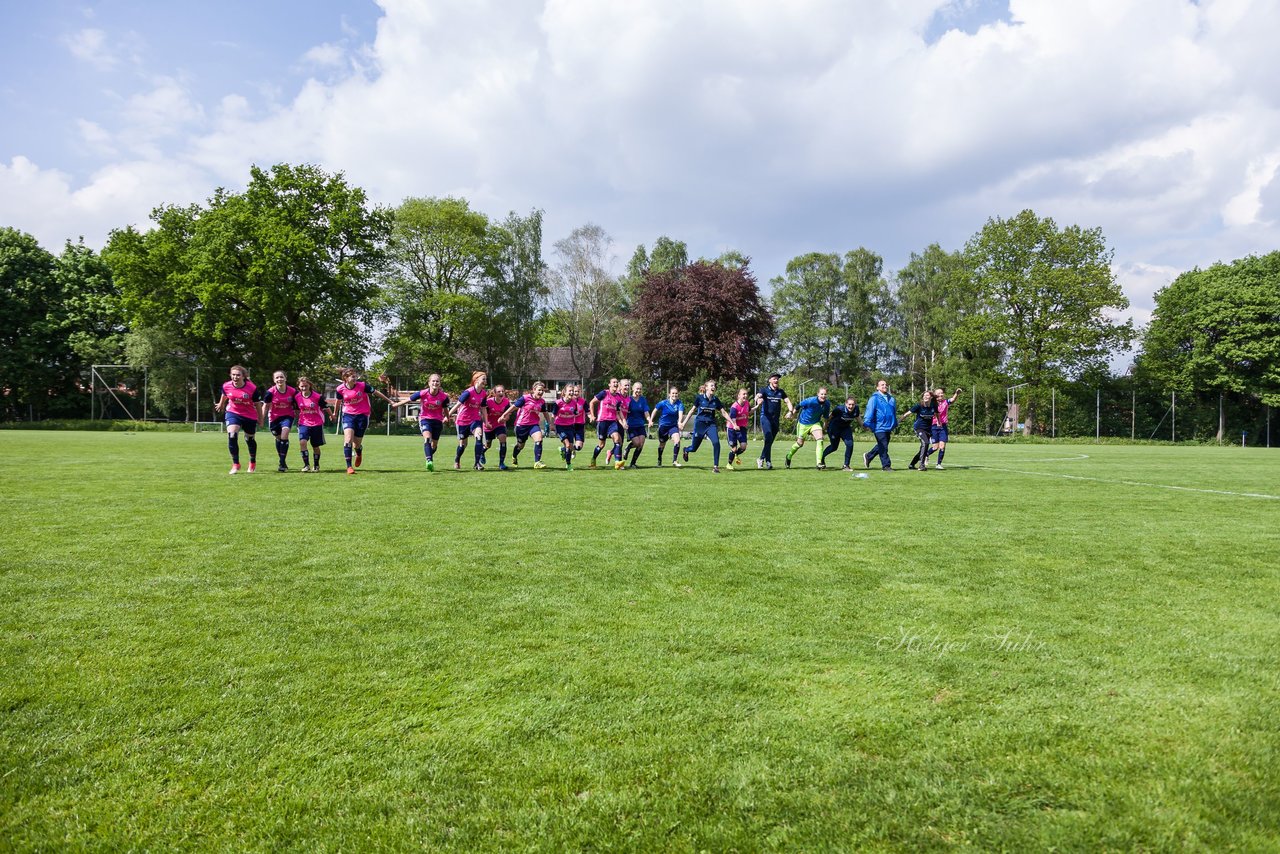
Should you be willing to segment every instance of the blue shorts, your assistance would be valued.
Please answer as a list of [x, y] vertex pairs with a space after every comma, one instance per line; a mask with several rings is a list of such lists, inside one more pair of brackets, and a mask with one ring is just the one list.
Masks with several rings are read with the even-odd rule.
[[461, 441], [468, 439], [473, 435], [473, 429], [482, 428], [482, 422], [477, 421], [464, 424], [462, 423], [457, 423], [456, 426], [458, 439]]
[[564, 442], [573, 442], [576, 435], [576, 425], [568, 424], [570, 425], [554, 425], [555, 433], [559, 441]]
[[307, 426], [301, 424], [298, 428], [298, 437], [301, 442], [309, 442], [314, 447], [318, 447], [325, 444], [325, 436], [324, 425]]
[[342, 417], [341, 426], [344, 431], [348, 429], [354, 430], [354, 437], [363, 437], [368, 427], [369, 421], [369, 415], [365, 414], [344, 414]]
[[673, 424], [669, 425], [664, 425], [660, 424], [657, 433], [657, 437], [659, 441], [665, 443], [673, 433], [678, 433], [678, 425]]
[[936, 443], [948, 441], [948, 426], [933, 426], [931, 432], [932, 442]]
[[730, 445], [743, 445], [747, 444], [747, 428], [738, 429], [730, 427], [727, 431], [727, 440]]
[[235, 426], [240, 427], [247, 435], [255, 435], [258, 424], [258, 419], [236, 415], [228, 411], [225, 415], [225, 423], [228, 427]]
[[497, 427], [484, 433], [486, 443], [487, 442], [491, 442], [500, 435], [505, 438], [507, 435], [507, 429], [505, 425], [498, 425]]
[[573, 425], [573, 440], [578, 445], [582, 445], [585, 441], [586, 431], [586, 427], [585, 423], [581, 423]]
[[523, 426], [517, 425], [515, 429], [518, 442], [523, 443], [535, 432], [540, 433], [544, 432], [541, 424], [527, 425]]
[[441, 438], [443, 429], [443, 421], [439, 419], [419, 418], [419, 432], [429, 434], [433, 440], [437, 441]]
[[626, 437], [628, 441], [636, 438], [647, 437], [647, 425], [643, 425], [633, 426], [628, 423]]
[[596, 427], [597, 438], [603, 441], [612, 434], [619, 431], [617, 420], [598, 420]]
[[269, 429], [272, 434], [278, 437], [284, 429], [292, 429], [295, 420], [293, 416], [286, 416], [281, 418], [269, 421]]

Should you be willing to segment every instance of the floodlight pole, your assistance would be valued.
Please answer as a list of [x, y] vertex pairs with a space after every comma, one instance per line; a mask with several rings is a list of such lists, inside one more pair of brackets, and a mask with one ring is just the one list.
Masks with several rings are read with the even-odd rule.
[[1171, 393], [1171, 442], [1176, 444], [1176, 390]]
[[149, 368], [144, 366], [144, 391], [142, 413], [142, 422], [146, 423], [147, 417], [148, 390], [149, 372]]
[[1131, 383], [1131, 441], [1136, 438], [1136, 389]]
[[1051, 388], [1051, 438], [1056, 438], [1056, 389]]
[[1100, 387], [1096, 391], [1095, 430], [1096, 428], [1095, 442], [1100, 442]]

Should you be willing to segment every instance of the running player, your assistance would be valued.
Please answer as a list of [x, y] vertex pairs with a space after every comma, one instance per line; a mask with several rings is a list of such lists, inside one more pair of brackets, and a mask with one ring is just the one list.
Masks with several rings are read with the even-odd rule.
[[582, 421], [585, 417], [584, 401], [578, 393], [577, 386], [568, 384], [564, 389], [562, 398], [554, 404], [554, 426], [557, 437], [561, 443], [561, 455], [565, 462], [567, 470], [572, 470], [572, 460], [575, 452], [581, 449], [584, 438], [584, 425]]
[[278, 472], [288, 472], [287, 457], [289, 449], [289, 435], [298, 413], [294, 398], [298, 390], [287, 384], [287, 378], [284, 370], [277, 370], [273, 375], [273, 384], [263, 396], [269, 430], [275, 438], [276, 451], [279, 458]]
[[716, 418], [722, 415], [727, 423], [732, 419], [716, 395], [717, 383], [713, 380], [707, 380], [703, 391], [696, 396], [693, 409], [686, 417], [694, 416], [694, 425], [691, 445], [683, 450], [682, 455], [687, 463], [689, 453], [695, 453], [705, 437], [711, 442], [713, 450], [713, 473], [719, 473], [720, 444]]
[[500, 384], [495, 386], [485, 405], [487, 410], [488, 422], [484, 429], [484, 448], [487, 453], [496, 438], [499, 442], [499, 470], [504, 471], [508, 469], [506, 462], [508, 438], [507, 420], [515, 410], [504, 386]]
[[793, 456], [805, 443], [811, 435], [815, 441], [815, 452], [816, 468], [820, 470], [825, 468], [822, 450], [823, 424], [829, 417], [831, 408], [826, 387], [820, 387], [816, 395], [802, 400], [798, 408], [797, 440], [786, 455], [785, 466], [790, 469]]
[[433, 374], [429, 377], [427, 387], [411, 394], [406, 402], [416, 402], [420, 403], [419, 420], [420, 432], [424, 442], [425, 470], [434, 472], [434, 454], [437, 449], [447, 419], [446, 408], [451, 397], [442, 390], [442, 381], [439, 374]]
[[[631, 385], [631, 394], [624, 406], [628, 442], [631, 449], [630, 468], [638, 468], [638, 460], [647, 438], [648, 420], [652, 408], [643, 394], [643, 384], [637, 381]], [[621, 461], [614, 466], [622, 468]]]
[[534, 469], [545, 469], [545, 465], [541, 460], [544, 434], [543, 425], [544, 413], [553, 411], [554, 407], [545, 401], [545, 383], [535, 382], [531, 391], [515, 400], [512, 404], [517, 414], [515, 424], [517, 443], [512, 454], [512, 467], [518, 467], [518, 456], [528, 440], [532, 438], [534, 445]]
[[370, 420], [372, 396], [375, 394], [394, 406], [396, 402], [360, 378], [360, 374], [353, 369], [347, 369], [342, 372], [342, 383], [337, 386], [338, 399], [336, 403], [342, 409], [341, 423], [344, 434], [344, 457], [349, 475], [353, 474], [362, 461], [362, 442]]
[[909, 464], [909, 469], [915, 469], [918, 461], [920, 471], [927, 471], [927, 459], [932, 438], [932, 425], [938, 411], [934, 399], [933, 392], [927, 391], [922, 394], [921, 402], [911, 407], [909, 411], [916, 416], [913, 425], [913, 429], [920, 444], [919, 448]]
[[228, 448], [233, 462], [229, 473], [233, 475], [240, 473], [239, 448], [239, 434], [244, 431], [250, 458], [248, 471], [253, 474], [256, 470], [256, 430], [262, 414], [262, 391], [249, 381], [247, 371], [243, 366], [237, 365], [230, 367], [230, 379], [222, 385], [222, 394], [214, 408], [215, 415], [221, 417], [224, 411], [228, 437]]
[[[320, 472], [321, 446], [325, 445], [324, 426], [327, 419], [327, 413], [322, 395], [315, 390], [310, 380], [306, 376], [298, 378], [298, 391], [294, 398], [298, 411], [298, 434], [300, 450], [303, 462], [303, 472]], [[314, 459], [309, 458], [309, 449], [314, 451]]]
[[837, 449], [842, 441], [845, 447], [843, 471], [851, 471], [851, 464], [854, 442], [853, 429], [860, 416], [860, 408], [854, 396], [849, 396], [843, 405], [833, 408], [827, 424], [828, 445], [821, 455], [825, 466], [825, 457]]
[[[590, 419], [595, 423], [598, 442], [592, 456], [591, 468], [596, 468], [598, 456], [608, 440], [615, 439], [615, 446], [620, 450], [620, 438], [617, 423], [617, 410], [620, 400], [618, 379], [611, 377], [607, 388], [594, 396], [590, 405]], [[612, 450], [608, 458], [612, 459], [613, 455]]]
[[931, 433], [932, 445], [931, 452], [935, 449], [939, 455], [934, 469], [943, 470], [943, 460], [949, 435], [948, 427], [949, 413], [950, 406], [954, 403], [963, 388], [957, 387], [951, 398], [946, 398], [944, 389], [940, 388], [936, 389], [934, 393], [937, 413], [933, 420]]
[[747, 431], [750, 421], [752, 407], [748, 399], [749, 390], [743, 387], [738, 390], [736, 401], [729, 408], [730, 421], [726, 424], [729, 448], [727, 468], [733, 471], [735, 458], [740, 462], [747, 446]]
[[668, 441], [672, 441], [672, 466], [681, 467], [678, 457], [681, 446], [681, 434], [680, 430], [685, 411], [684, 403], [679, 399], [679, 389], [672, 385], [668, 391], [668, 397], [656, 405], [650, 413], [647, 426], [652, 427], [654, 418], [658, 419], [657, 437], [659, 442], [657, 457], [657, 465], [661, 468], [664, 449]]
[[454, 403], [448, 412], [448, 416], [454, 417], [457, 431], [458, 443], [455, 457], [454, 470], [460, 470], [460, 461], [469, 438], [474, 440], [475, 471], [483, 470], [485, 461], [484, 450], [484, 435], [487, 428], [488, 409], [485, 404], [488, 396], [487, 387], [487, 375], [483, 372], [477, 371], [472, 374], [470, 386], [458, 395]]
[[788, 418], [794, 417], [795, 412], [786, 391], [779, 387], [780, 374], [774, 373], [768, 379], [767, 385], [756, 394], [755, 401], [759, 411], [763, 442], [761, 453], [757, 461], [757, 468], [772, 469], [771, 451], [776, 435], [781, 432], [782, 404], [786, 404]]

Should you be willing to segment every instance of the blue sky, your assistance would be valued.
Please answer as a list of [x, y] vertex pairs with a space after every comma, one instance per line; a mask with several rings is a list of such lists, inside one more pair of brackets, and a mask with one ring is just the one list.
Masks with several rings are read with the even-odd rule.
[[1269, 0], [894, 0], [704, 0], [541, 0], [384, 0], [373, 2], [55, 2], [0, 6], [0, 224], [27, 230], [52, 249], [79, 235], [97, 247], [113, 227], [145, 223], [152, 206], [205, 200], [217, 186], [242, 187], [251, 163], [308, 162], [344, 172], [381, 204], [424, 195], [462, 195], [491, 217], [543, 208], [548, 246], [580, 224], [595, 221], [615, 237], [619, 271], [637, 244], [664, 234], [687, 241], [694, 256], [736, 249], [750, 255], [764, 283], [797, 254], [867, 247], [884, 255], [888, 274], [931, 242], [958, 249], [990, 216], [1011, 216], [1027, 206], [1062, 223], [1103, 228], [1138, 322], [1148, 318], [1154, 292], [1184, 269], [1280, 248], [1280, 66], [1272, 41], [1280, 26], [1280, 5]]

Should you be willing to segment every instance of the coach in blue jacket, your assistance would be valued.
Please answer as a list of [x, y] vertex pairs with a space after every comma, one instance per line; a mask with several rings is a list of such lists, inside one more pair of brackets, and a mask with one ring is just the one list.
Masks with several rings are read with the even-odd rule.
[[888, 449], [891, 434], [898, 424], [895, 398], [890, 394], [887, 381], [882, 379], [877, 383], [876, 390], [868, 399], [863, 422], [865, 427], [872, 431], [876, 438], [876, 446], [863, 455], [864, 466], [869, 468], [873, 459], [878, 455], [884, 470], [892, 470]]

